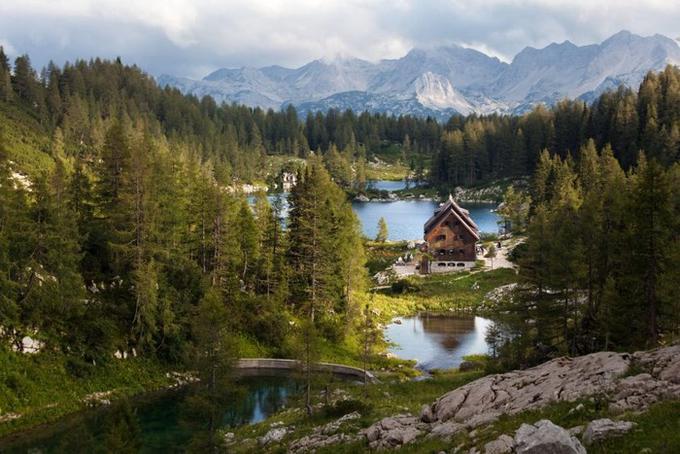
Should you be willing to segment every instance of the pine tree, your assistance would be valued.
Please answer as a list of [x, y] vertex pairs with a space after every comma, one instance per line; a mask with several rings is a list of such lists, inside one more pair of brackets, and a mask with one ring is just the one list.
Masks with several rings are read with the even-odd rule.
[[6, 55], [2, 46], [0, 46], [0, 101], [10, 101], [14, 95], [11, 83], [11, 73], [10, 68], [9, 61]]
[[381, 217], [378, 222], [377, 226], [378, 230], [375, 241], [385, 243], [383, 242], [387, 241], [388, 235], [388, 229], [387, 224], [384, 218], [382, 217]]
[[188, 351], [187, 361], [198, 375], [199, 383], [194, 392], [187, 401], [186, 420], [196, 430], [190, 445], [190, 452], [218, 452], [220, 444], [217, 432], [223, 419], [223, 410], [229, 398], [231, 386], [233, 361], [238, 357], [238, 353], [232, 326], [233, 316], [227, 308], [222, 292], [218, 288], [212, 287], [207, 289], [205, 294], [199, 303], [191, 322], [191, 332], [193, 341]]
[[670, 189], [667, 178], [662, 168], [655, 160], [648, 161], [642, 154], [638, 159], [638, 165], [633, 192], [635, 206], [634, 215], [634, 224], [636, 240], [634, 244], [638, 265], [643, 272], [641, 276], [642, 292], [641, 296], [646, 310], [648, 345], [653, 346], [657, 344], [659, 336], [659, 322], [660, 304], [658, 293], [659, 277], [663, 271], [667, 261], [666, 252], [664, 248], [668, 243], [670, 231], [671, 214], [670, 207]]

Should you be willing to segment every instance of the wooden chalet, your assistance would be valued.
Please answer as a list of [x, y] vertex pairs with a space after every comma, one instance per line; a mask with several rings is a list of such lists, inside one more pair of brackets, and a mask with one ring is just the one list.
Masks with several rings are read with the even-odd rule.
[[468, 211], [462, 208], [449, 195], [449, 199], [438, 208], [424, 226], [424, 237], [425, 243], [422, 248], [423, 256], [420, 269], [423, 274], [467, 269], [475, 266], [476, 256], [476, 244], [479, 240], [479, 230]]

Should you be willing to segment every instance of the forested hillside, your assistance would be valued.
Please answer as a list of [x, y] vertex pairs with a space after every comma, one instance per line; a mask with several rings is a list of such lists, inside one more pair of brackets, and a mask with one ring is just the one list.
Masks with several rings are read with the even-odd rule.
[[52, 66], [39, 80], [24, 57], [18, 58], [11, 76], [5, 56], [1, 59], [0, 194], [0, 334], [5, 345], [22, 351], [26, 335], [38, 342], [43, 350], [67, 354], [80, 369], [110, 361], [114, 353], [145, 355], [174, 363], [184, 361], [188, 346], [201, 338], [201, 320], [217, 320], [244, 347], [258, 343], [273, 353], [290, 356], [296, 353], [296, 319], [308, 319], [316, 307], [315, 322], [324, 338], [339, 340], [352, 331], [353, 294], [363, 285], [364, 277], [359, 226], [344, 193], [332, 181], [320, 159], [311, 156], [293, 195], [287, 233], [282, 232], [280, 207], [271, 206], [262, 194], [251, 208], [243, 195], [225, 190], [225, 183], [261, 166], [265, 150], [261, 133], [287, 114], [266, 115], [237, 107], [218, 107], [160, 89], [137, 69], [124, 66], [119, 62], [83, 62], [60, 69]]

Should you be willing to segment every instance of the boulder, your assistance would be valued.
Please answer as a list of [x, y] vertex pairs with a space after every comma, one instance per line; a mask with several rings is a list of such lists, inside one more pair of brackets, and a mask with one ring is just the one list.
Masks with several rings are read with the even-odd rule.
[[342, 433], [335, 434], [330, 436], [316, 433], [304, 437], [291, 443], [288, 447], [288, 452], [292, 453], [313, 452], [317, 449], [333, 445], [340, 444], [351, 443], [359, 440], [361, 437], [354, 435], [350, 435]]
[[627, 421], [616, 421], [606, 418], [605, 418], [592, 421], [588, 424], [583, 435], [583, 442], [587, 445], [609, 438], [623, 435], [633, 429], [635, 425], [635, 423]]
[[514, 439], [506, 434], [503, 434], [495, 440], [489, 442], [484, 445], [484, 454], [503, 454], [512, 453], [514, 448]]
[[264, 436], [258, 438], [258, 442], [261, 446], [265, 446], [271, 443], [277, 443], [281, 441], [288, 433], [289, 429], [285, 427], [278, 427], [270, 429]]
[[616, 387], [616, 378], [627, 371], [630, 361], [630, 355], [610, 352], [600, 352], [576, 358], [559, 358], [529, 369], [484, 377], [454, 390], [440, 397], [432, 406], [432, 413], [437, 420], [442, 422], [452, 419], [458, 422], [465, 422], [475, 416], [479, 418], [486, 414], [496, 415], [500, 413], [514, 414], [527, 410], [536, 409], [557, 401], [573, 401], [589, 395], [611, 392]]
[[436, 420], [432, 412], [432, 407], [429, 405], [423, 405], [421, 410], [421, 414], [420, 418], [422, 422], [429, 423], [433, 422]]
[[636, 375], [627, 377], [618, 382], [612, 401], [609, 409], [615, 412], [636, 411], [644, 410], [650, 405], [660, 400], [680, 397], [680, 384], [676, 384], [662, 379], [658, 379], [649, 373], [641, 373]]
[[518, 429], [514, 437], [515, 449], [518, 454], [542, 454], [546, 453], [557, 454], [586, 454], [586, 450], [577, 438], [571, 435], [563, 428], [554, 424], [548, 420], [542, 420], [532, 425], [524, 424]]
[[357, 419], [361, 417], [360, 413], [355, 411], [351, 413], [347, 414], [336, 420], [328, 423], [324, 426], [318, 427], [315, 430], [316, 433], [320, 433], [326, 435], [331, 435], [335, 433], [339, 430], [341, 426], [350, 421]]
[[365, 436], [369, 444], [372, 449], [378, 449], [395, 448], [411, 442], [424, 432], [419, 427], [419, 419], [410, 415], [397, 415], [390, 417], [386, 417], [360, 432]]
[[427, 436], [430, 438], [440, 438], [446, 440], [450, 440], [457, 434], [461, 432], [466, 430], [465, 425], [451, 421], [447, 421], [449, 422], [439, 423], [432, 426], [430, 432]]

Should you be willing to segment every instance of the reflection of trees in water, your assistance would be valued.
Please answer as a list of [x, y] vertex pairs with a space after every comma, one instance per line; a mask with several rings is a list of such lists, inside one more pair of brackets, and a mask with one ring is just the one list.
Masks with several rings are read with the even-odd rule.
[[446, 349], [451, 351], [460, 345], [460, 339], [465, 335], [475, 331], [475, 321], [474, 317], [451, 316], [435, 316], [424, 314], [420, 316], [423, 329], [426, 333], [436, 335], [432, 336]]
[[271, 414], [280, 408], [287, 400], [288, 396], [295, 392], [297, 388], [296, 382], [293, 379], [281, 377], [259, 377], [245, 384], [243, 392], [230, 408], [225, 411], [223, 422], [225, 426], [235, 426], [249, 423], [254, 419], [260, 419]]
[[[280, 408], [290, 396], [299, 390], [298, 382], [293, 377], [249, 377], [237, 384], [233, 384], [218, 398], [197, 395], [195, 388], [147, 396], [135, 401], [133, 407], [123, 401], [104, 408], [97, 409], [34, 432], [8, 446], [0, 445], [0, 452], [14, 454], [30, 452], [55, 453], [79, 453], [136, 452], [140, 449], [149, 452], [184, 452], [190, 444], [205, 436], [205, 413], [215, 411], [221, 415], [223, 426], [233, 426], [250, 423], [254, 417], [266, 417]], [[115, 451], [110, 451], [109, 446], [115, 447]]]

